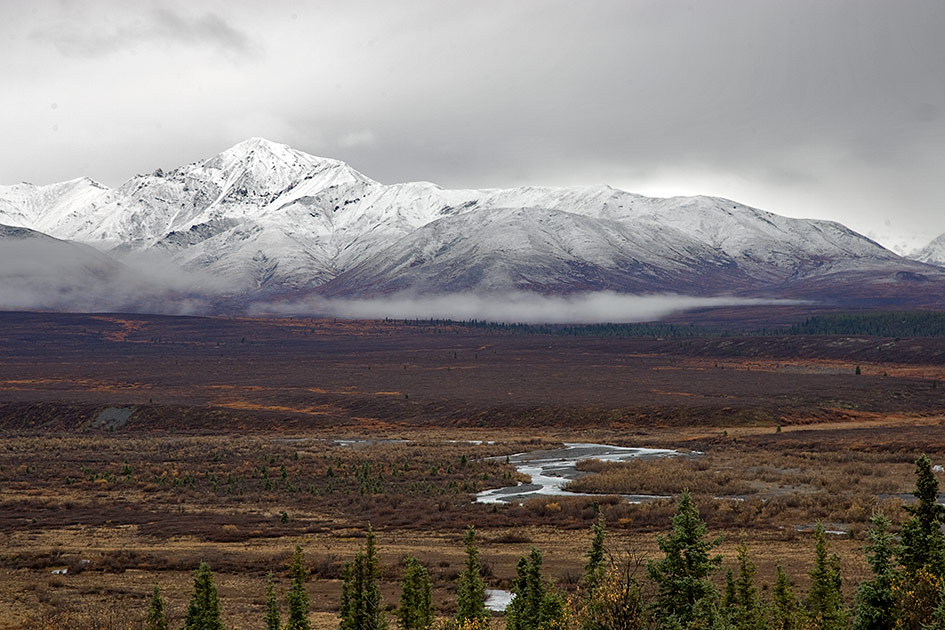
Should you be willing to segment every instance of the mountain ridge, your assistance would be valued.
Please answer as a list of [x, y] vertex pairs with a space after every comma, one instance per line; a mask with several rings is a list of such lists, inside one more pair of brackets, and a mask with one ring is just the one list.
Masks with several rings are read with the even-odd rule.
[[830, 221], [788, 218], [719, 197], [651, 198], [606, 186], [449, 190], [424, 181], [382, 185], [339, 160], [318, 157], [260, 138], [250, 138], [212, 157], [169, 170], [134, 176], [113, 190], [85, 177], [41, 187], [25, 184], [0, 187], [0, 223], [34, 229], [60, 239], [86, 244], [128, 264], [162, 255], [183, 269], [220, 278], [230, 296], [282, 298], [296, 293], [356, 297], [411, 291], [416, 293], [524, 291], [563, 293], [598, 290], [640, 293], [685, 293], [695, 295], [777, 295], [821, 299], [830, 295], [831, 279], [846, 275], [868, 285], [853, 288], [883, 296], [919, 278], [941, 279], [945, 270], [903, 258], [841, 224]]

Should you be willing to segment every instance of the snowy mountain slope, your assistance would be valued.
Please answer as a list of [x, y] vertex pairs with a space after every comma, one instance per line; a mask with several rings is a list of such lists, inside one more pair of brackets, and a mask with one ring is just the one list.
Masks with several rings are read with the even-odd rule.
[[284, 294], [296, 291], [318, 291], [333, 295], [361, 295], [409, 289], [421, 292], [528, 288], [545, 292], [565, 292], [598, 288], [634, 292], [684, 292], [702, 295], [765, 292], [814, 280], [826, 288], [837, 274], [862, 273], [882, 279], [896, 273], [937, 275], [936, 269], [904, 259], [839, 224], [825, 221], [791, 219], [722, 199], [707, 197], [649, 198], [605, 186], [556, 188], [548, 187], [478, 190], [446, 190], [425, 181], [383, 186], [339, 161], [314, 156], [254, 137], [208, 159], [174, 169], [136, 176], [112, 191], [86, 179], [37, 188], [26, 185], [0, 187], [0, 221], [45, 231], [53, 236], [90, 244], [123, 260], [166, 258], [187, 270], [209, 274], [234, 295]]
[[422, 292], [452, 291], [529, 290], [543, 291], [608, 289], [620, 286], [629, 291], [648, 291], [656, 283], [664, 283], [681, 291], [695, 290], [704, 275], [699, 270], [729, 268], [729, 288], [745, 280], [729, 259], [713, 248], [689, 241], [675, 229], [667, 228], [654, 235], [637, 230], [634, 226], [610, 220], [598, 220], [565, 211], [542, 208], [496, 208], [444, 217], [419, 228], [392, 246], [369, 257], [322, 288], [321, 294], [391, 293], [403, 290]]
[[945, 233], [932, 240], [929, 244], [910, 255], [909, 258], [925, 263], [943, 267], [945, 267]]
[[65, 182], [42, 186], [25, 183], [8, 186], [0, 186], [0, 223], [9, 226], [28, 227], [44, 233], [63, 232], [69, 234], [75, 232], [75, 224], [82, 221], [87, 215], [108, 204], [113, 194], [110, 189], [88, 178], [83, 177]]

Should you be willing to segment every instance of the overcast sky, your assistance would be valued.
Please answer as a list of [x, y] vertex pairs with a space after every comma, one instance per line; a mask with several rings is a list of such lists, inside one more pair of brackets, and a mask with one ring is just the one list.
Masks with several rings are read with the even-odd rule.
[[137, 173], [170, 168], [215, 154], [249, 136], [262, 136], [314, 154], [342, 159], [382, 183], [426, 179], [447, 187], [600, 184], [651, 195], [708, 194], [727, 197], [784, 215], [835, 219], [897, 250], [925, 244], [945, 228], [945, 2], [898, 0], [593, 1], [461, 0], [344, 2], [104, 1], [0, 0], [0, 184], [54, 182], [87, 175], [113, 187]]

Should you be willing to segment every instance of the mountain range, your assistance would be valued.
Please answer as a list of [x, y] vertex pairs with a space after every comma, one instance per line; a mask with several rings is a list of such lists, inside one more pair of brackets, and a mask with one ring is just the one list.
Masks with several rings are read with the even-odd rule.
[[[425, 182], [385, 185], [373, 180], [340, 161], [318, 157], [260, 138], [248, 139], [207, 160], [136, 176], [114, 190], [87, 178], [43, 186], [21, 183], [0, 190], [0, 263], [16, 250], [17, 267], [0, 269], [4, 297], [15, 283], [29, 287], [31, 273], [45, 279], [35, 285], [60, 294], [73, 292], [68, 287], [87, 287], [84, 292], [134, 294], [136, 300], [153, 301], [157, 286], [194, 300], [212, 295], [221, 309], [238, 309], [252, 300], [280, 301], [313, 296], [360, 298], [399, 294], [430, 295], [526, 291], [552, 295], [604, 290], [620, 293], [789, 298], [847, 303], [936, 304], [945, 294], [945, 238], [937, 239], [917, 261], [903, 258], [836, 222], [788, 218], [721, 198], [703, 197], [650, 198], [605, 186], [450, 190]], [[143, 269], [151, 275], [132, 292], [117, 290]]]

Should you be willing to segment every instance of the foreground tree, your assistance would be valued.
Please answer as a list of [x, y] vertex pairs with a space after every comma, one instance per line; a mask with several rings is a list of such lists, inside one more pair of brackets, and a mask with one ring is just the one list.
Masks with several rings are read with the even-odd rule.
[[286, 630], [310, 630], [311, 626], [308, 617], [309, 599], [305, 584], [308, 572], [305, 567], [304, 556], [301, 546], [297, 546], [289, 570], [293, 582], [287, 596], [288, 608], [288, 614]]
[[184, 630], [223, 630], [220, 603], [210, 567], [206, 562], [202, 562], [194, 574], [194, 586], [193, 591], [185, 619]]
[[710, 579], [723, 560], [720, 555], [711, 556], [711, 551], [721, 543], [721, 538], [706, 540], [707, 529], [688, 491], [683, 492], [672, 520], [672, 532], [667, 536], [658, 536], [657, 541], [659, 548], [665, 555], [662, 560], [648, 564], [648, 573], [658, 589], [656, 600], [652, 605], [657, 621], [666, 627], [689, 626], [698, 618], [703, 622], [716, 623], [705, 618], [714, 617], [717, 610], [718, 591]]
[[825, 531], [822, 525], [818, 524], [814, 531], [816, 556], [814, 568], [810, 571], [811, 583], [807, 603], [807, 609], [813, 627], [819, 630], [843, 630], [847, 624], [847, 615], [844, 609], [841, 590], [842, 580], [839, 565], [840, 561], [837, 555], [828, 556], [828, 545]]
[[267, 596], [265, 622], [267, 630], [281, 630], [281, 620], [278, 602], [275, 590], [272, 571], [267, 574]]
[[478, 548], [475, 543], [475, 529], [471, 526], [466, 532], [464, 539], [466, 557], [464, 569], [460, 577], [457, 596], [458, 600], [458, 610], [455, 621], [462, 622], [473, 620], [488, 620], [488, 612], [485, 606], [485, 586], [481, 576], [481, 567]]
[[738, 578], [732, 577], [731, 586], [727, 586], [726, 593], [725, 612], [735, 630], [752, 630], [769, 627], [765, 618], [765, 610], [760, 599], [755, 581], [756, 569], [748, 553], [747, 546], [743, 543], [737, 546]]
[[506, 630], [551, 630], [565, 627], [567, 618], [567, 602], [556, 590], [546, 583], [542, 574], [543, 559], [541, 554], [534, 546], [528, 556], [521, 557], [517, 567], [517, 574], [513, 588], [514, 596], [506, 611]]
[[584, 568], [583, 584], [586, 589], [591, 591], [597, 587], [603, 579], [607, 570], [604, 544], [606, 535], [606, 526], [603, 514], [598, 507], [598, 520], [592, 527], [593, 537], [591, 546], [586, 555], [587, 559], [587, 563]]
[[894, 559], [895, 548], [893, 536], [888, 530], [890, 523], [885, 516], [878, 514], [871, 518], [873, 526], [869, 531], [870, 544], [866, 547], [867, 559], [873, 573], [873, 579], [860, 584], [855, 593], [853, 630], [882, 630], [894, 627], [896, 621], [898, 602], [894, 592], [894, 583], [899, 578]]
[[426, 630], [432, 626], [433, 616], [431, 602], [432, 588], [428, 572], [415, 557], [409, 556], [405, 561], [405, 569], [402, 583], [400, 605], [397, 611], [398, 627], [402, 630]]
[[145, 630], [168, 630], [168, 624], [166, 618], [165, 605], [158, 586], [155, 586], [153, 590], [145, 620]]
[[381, 594], [379, 586], [380, 569], [375, 546], [375, 535], [370, 528], [367, 534], [365, 548], [356, 554], [354, 561], [345, 566], [343, 577], [340, 630], [385, 630], [388, 626], [381, 607]]
[[903, 507], [912, 517], [901, 526], [901, 542], [898, 554], [900, 561], [908, 573], [915, 573], [922, 568], [939, 578], [945, 577], [945, 538], [942, 533], [942, 525], [945, 521], [945, 506], [938, 504], [939, 485], [932, 470], [931, 460], [923, 454], [916, 462], [916, 487], [913, 493], [917, 500], [915, 505]]
[[770, 609], [770, 627], [774, 630], [798, 630], [802, 625], [802, 612], [798, 601], [793, 592], [789, 578], [779, 563], [776, 567], [776, 579]]

